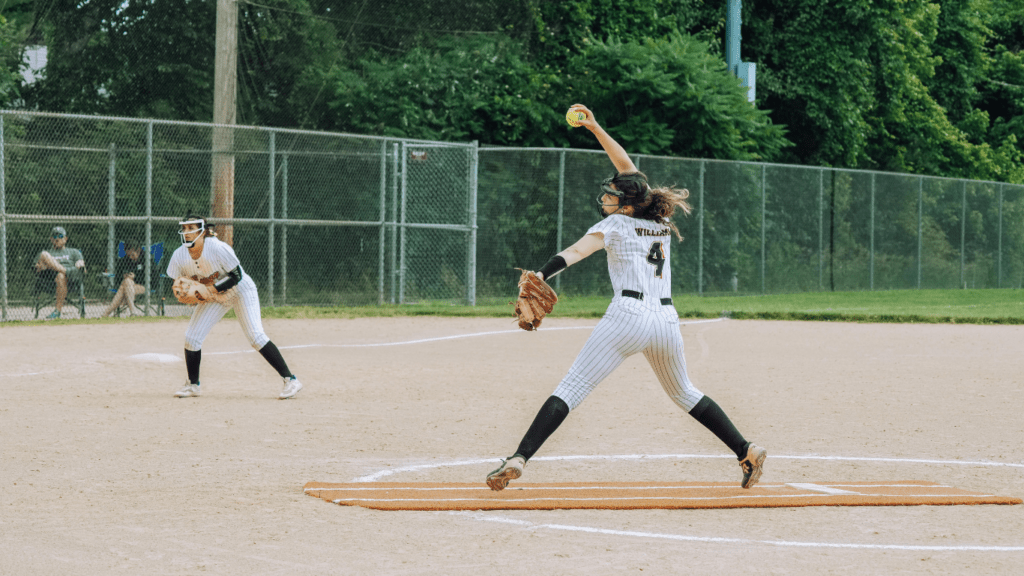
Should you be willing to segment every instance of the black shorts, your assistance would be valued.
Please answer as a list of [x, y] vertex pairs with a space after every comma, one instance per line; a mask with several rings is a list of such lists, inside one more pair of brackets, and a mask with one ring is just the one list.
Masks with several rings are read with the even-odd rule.
[[[36, 280], [36, 292], [56, 293], [56, 283], [57, 271], [51, 269], [47, 269], [37, 273]], [[81, 279], [81, 272], [77, 269], [68, 273], [68, 287], [69, 291], [80, 283]]]

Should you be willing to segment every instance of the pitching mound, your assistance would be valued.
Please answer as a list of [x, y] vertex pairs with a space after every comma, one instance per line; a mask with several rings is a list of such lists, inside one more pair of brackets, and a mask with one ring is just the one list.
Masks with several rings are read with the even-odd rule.
[[563, 509], [665, 509], [830, 506], [885, 506], [995, 504], [1022, 504], [1022, 499], [971, 492], [930, 482], [906, 480], [881, 482], [762, 483], [749, 490], [740, 489], [736, 483], [668, 483], [646, 482], [611, 483], [513, 483], [504, 491], [494, 492], [482, 483], [335, 483], [309, 482], [304, 487], [306, 494], [341, 505], [350, 505], [381, 510], [406, 510], [429, 511], [452, 510]]

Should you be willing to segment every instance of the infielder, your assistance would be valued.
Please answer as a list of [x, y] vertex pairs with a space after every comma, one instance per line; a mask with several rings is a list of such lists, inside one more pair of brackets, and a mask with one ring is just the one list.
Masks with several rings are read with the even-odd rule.
[[179, 398], [199, 397], [201, 392], [199, 374], [202, 344], [212, 328], [229, 310], [233, 309], [252, 347], [257, 350], [283, 378], [284, 386], [279, 399], [293, 398], [304, 386], [289, 369], [278, 349], [265, 333], [262, 326], [259, 299], [255, 283], [243, 270], [232, 247], [218, 239], [204, 218], [189, 213], [179, 224], [182, 245], [173, 252], [167, 268], [167, 276], [171, 278], [189, 278], [206, 286], [205, 292], [212, 297], [195, 305], [185, 335], [185, 356], [188, 379], [182, 389], [174, 395]]
[[678, 315], [671, 298], [670, 235], [683, 239], [671, 219], [677, 207], [689, 215], [688, 191], [666, 187], [651, 189], [644, 174], [639, 172], [622, 147], [597, 123], [592, 112], [583, 105], [575, 104], [569, 113], [581, 112], [587, 115], [577, 122], [595, 135], [615, 166], [618, 173], [604, 181], [598, 201], [602, 218], [578, 242], [554, 256], [535, 274], [542, 279], [548, 279], [600, 249], [605, 248], [614, 296], [607, 310], [564, 378], [541, 408], [513, 455], [487, 476], [486, 481], [491, 490], [503, 490], [510, 481], [520, 477], [527, 462], [574, 408], [579, 406], [591, 391], [629, 356], [642, 351], [670, 398], [724, 442], [737, 455], [742, 471], [742, 488], [750, 488], [759, 480], [767, 451], [743, 437], [717, 403], [696, 388], [687, 375]]

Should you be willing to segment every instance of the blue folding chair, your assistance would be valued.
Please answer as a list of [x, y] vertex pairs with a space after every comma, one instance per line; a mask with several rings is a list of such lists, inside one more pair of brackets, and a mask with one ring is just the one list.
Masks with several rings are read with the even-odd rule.
[[[143, 247], [143, 253], [149, 252], [154, 258], [153, 266], [156, 267], [162, 258], [164, 250], [162, 241], [149, 247]], [[112, 294], [116, 294], [120, 287], [115, 284], [115, 275], [111, 272], [101, 273], [104, 283]], [[155, 296], [162, 294], [164, 282], [165, 274], [161, 273], [158, 287], [150, 288], [150, 293]], [[118, 258], [123, 258], [127, 255], [124, 241], [120, 241], [118, 245]], [[158, 307], [160, 315], [164, 316], [164, 299], [161, 295]], [[122, 308], [126, 307], [122, 305], [113, 313], [119, 318]]]

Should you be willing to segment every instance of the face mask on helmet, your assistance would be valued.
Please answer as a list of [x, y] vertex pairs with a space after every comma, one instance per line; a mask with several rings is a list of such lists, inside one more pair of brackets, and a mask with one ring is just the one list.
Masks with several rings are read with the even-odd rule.
[[602, 218], [609, 216], [611, 214], [605, 214], [603, 210], [604, 203], [603, 198], [605, 194], [616, 196], [619, 200], [619, 207], [642, 204], [647, 198], [650, 193], [650, 188], [647, 182], [646, 176], [641, 173], [634, 173], [630, 174], [616, 174], [602, 181], [601, 192], [597, 198], [598, 208]]
[[605, 212], [603, 208], [606, 206], [613, 206], [604, 204], [604, 197], [606, 194], [618, 197], [619, 201], [617, 209], [612, 213], [616, 212], [624, 206], [624, 197], [622, 192], [611, 187], [611, 184], [614, 178], [606, 178], [601, 185], [601, 191], [596, 199], [598, 205], [597, 208], [602, 219], [605, 218], [611, 215], [611, 214]]
[[[189, 248], [193, 247], [197, 240], [205, 234], [205, 221], [201, 219], [193, 219], [179, 222], [179, 234], [181, 238], [182, 244]], [[198, 225], [197, 229], [185, 231], [185, 225]], [[187, 240], [187, 235], [194, 234], [196, 235], [191, 241]]]

